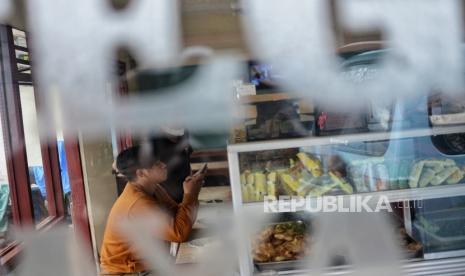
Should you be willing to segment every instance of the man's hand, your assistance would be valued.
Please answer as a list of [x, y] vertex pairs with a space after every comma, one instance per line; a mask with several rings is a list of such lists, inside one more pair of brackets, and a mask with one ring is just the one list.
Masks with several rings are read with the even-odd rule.
[[186, 178], [183, 184], [184, 193], [186, 194], [190, 194], [195, 196], [199, 196], [198, 195], [202, 186], [204, 177], [205, 177], [205, 174], [195, 174]]

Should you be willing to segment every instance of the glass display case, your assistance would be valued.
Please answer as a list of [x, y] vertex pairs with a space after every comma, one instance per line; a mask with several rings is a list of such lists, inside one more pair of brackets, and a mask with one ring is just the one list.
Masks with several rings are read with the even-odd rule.
[[465, 131], [460, 125], [455, 127], [418, 129], [399, 132], [361, 134], [327, 137], [316, 137], [230, 145], [228, 149], [230, 154], [230, 167], [235, 168], [231, 172], [238, 175], [240, 195], [236, 203], [241, 205], [263, 201], [265, 196], [311, 196], [365, 194], [384, 194], [394, 201], [424, 199], [453, 196], [463, 192], [465, 169], [465, 155], [446, 155], [434, 146], [431, 137], [451, 133], [457, 133]]

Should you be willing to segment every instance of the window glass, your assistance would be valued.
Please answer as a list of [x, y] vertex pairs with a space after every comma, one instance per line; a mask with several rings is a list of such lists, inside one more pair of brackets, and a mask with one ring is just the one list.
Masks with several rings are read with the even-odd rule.
[[69, 179], [67, 162], [66, 157], [65, 146], [62, 132], [60, 130], [57, 135], [57, 144], [59, 159], [61, 175], [61, 180], [63, 192], [65, 211], [65, 219], [67, 223], [72, 224], [72, 202], [70, 182]]
[[46, 183], [42, 158], [41, 148], [37, 118], [37, 112], [35, 100], [34, 90], [32, 86], [22, 85], [19, 90], [20, 94], [22, 115], [25, 140], [28, 166], [29, 172], [29, 182], [31, 186], [33, 209], [35, 222], [38, 223], [47, 218], [49, 214], [48, 209]]
[[8, 177], [7, 168], [5, 149], [3, 137], [3, 128], [0, 121], [0, 248], [5, 246], [10, 242], [10, 237], [9, 232], [10, 226], [13, 222], [12, 210], [10, 196], [11, 196]]

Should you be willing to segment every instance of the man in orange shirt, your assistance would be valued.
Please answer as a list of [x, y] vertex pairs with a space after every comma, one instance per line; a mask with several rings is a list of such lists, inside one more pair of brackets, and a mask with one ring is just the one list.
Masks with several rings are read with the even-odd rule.
[[167, 174], [166, 165], [160, 161], [155, 154], [144, 154], [138, 145], [121, 152], [118, 156], [116, 164], [118, 171], [126, 177], [128, 182], [123, 192], [112, 207], [105, 230], [101, 252], [101, 274], [106, 275], [144, 275], [146, 268], [128, 240], [120, 231], [120, 222], [125, 219], [136, 218], [150, 211], [164, 211], [169, 216], [161, 218], [161, 229], [155, 229], [161, 236], [154, 237], [170, 242], [182, 242], [186, 241], [191, 231], [196, 217], [198, 205], [198, 197], [205, 174], [197, 174], [186, 178], [183, 184], [184, 194], [182, 202], [178, 204], [172, 200], [160, 184], [166, 180]]

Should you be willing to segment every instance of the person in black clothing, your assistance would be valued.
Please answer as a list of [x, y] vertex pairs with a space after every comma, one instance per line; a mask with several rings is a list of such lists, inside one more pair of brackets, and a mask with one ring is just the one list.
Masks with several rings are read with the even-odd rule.
[[161, 161], [168, 165], [168, 176], [166, 181], [161, 184], [172, 198], [179, 203], [183, 200], [183, 182], [185, 178], [191, 175], [190, 157], [192, 152], [192, 149], [189, 143], [189, 137], [187, 132], [183, 129], [167, 127], [163, 127], [160, 135], [152, 138], [151, 141], [152, 145], [157, 151], [161, 153]]

